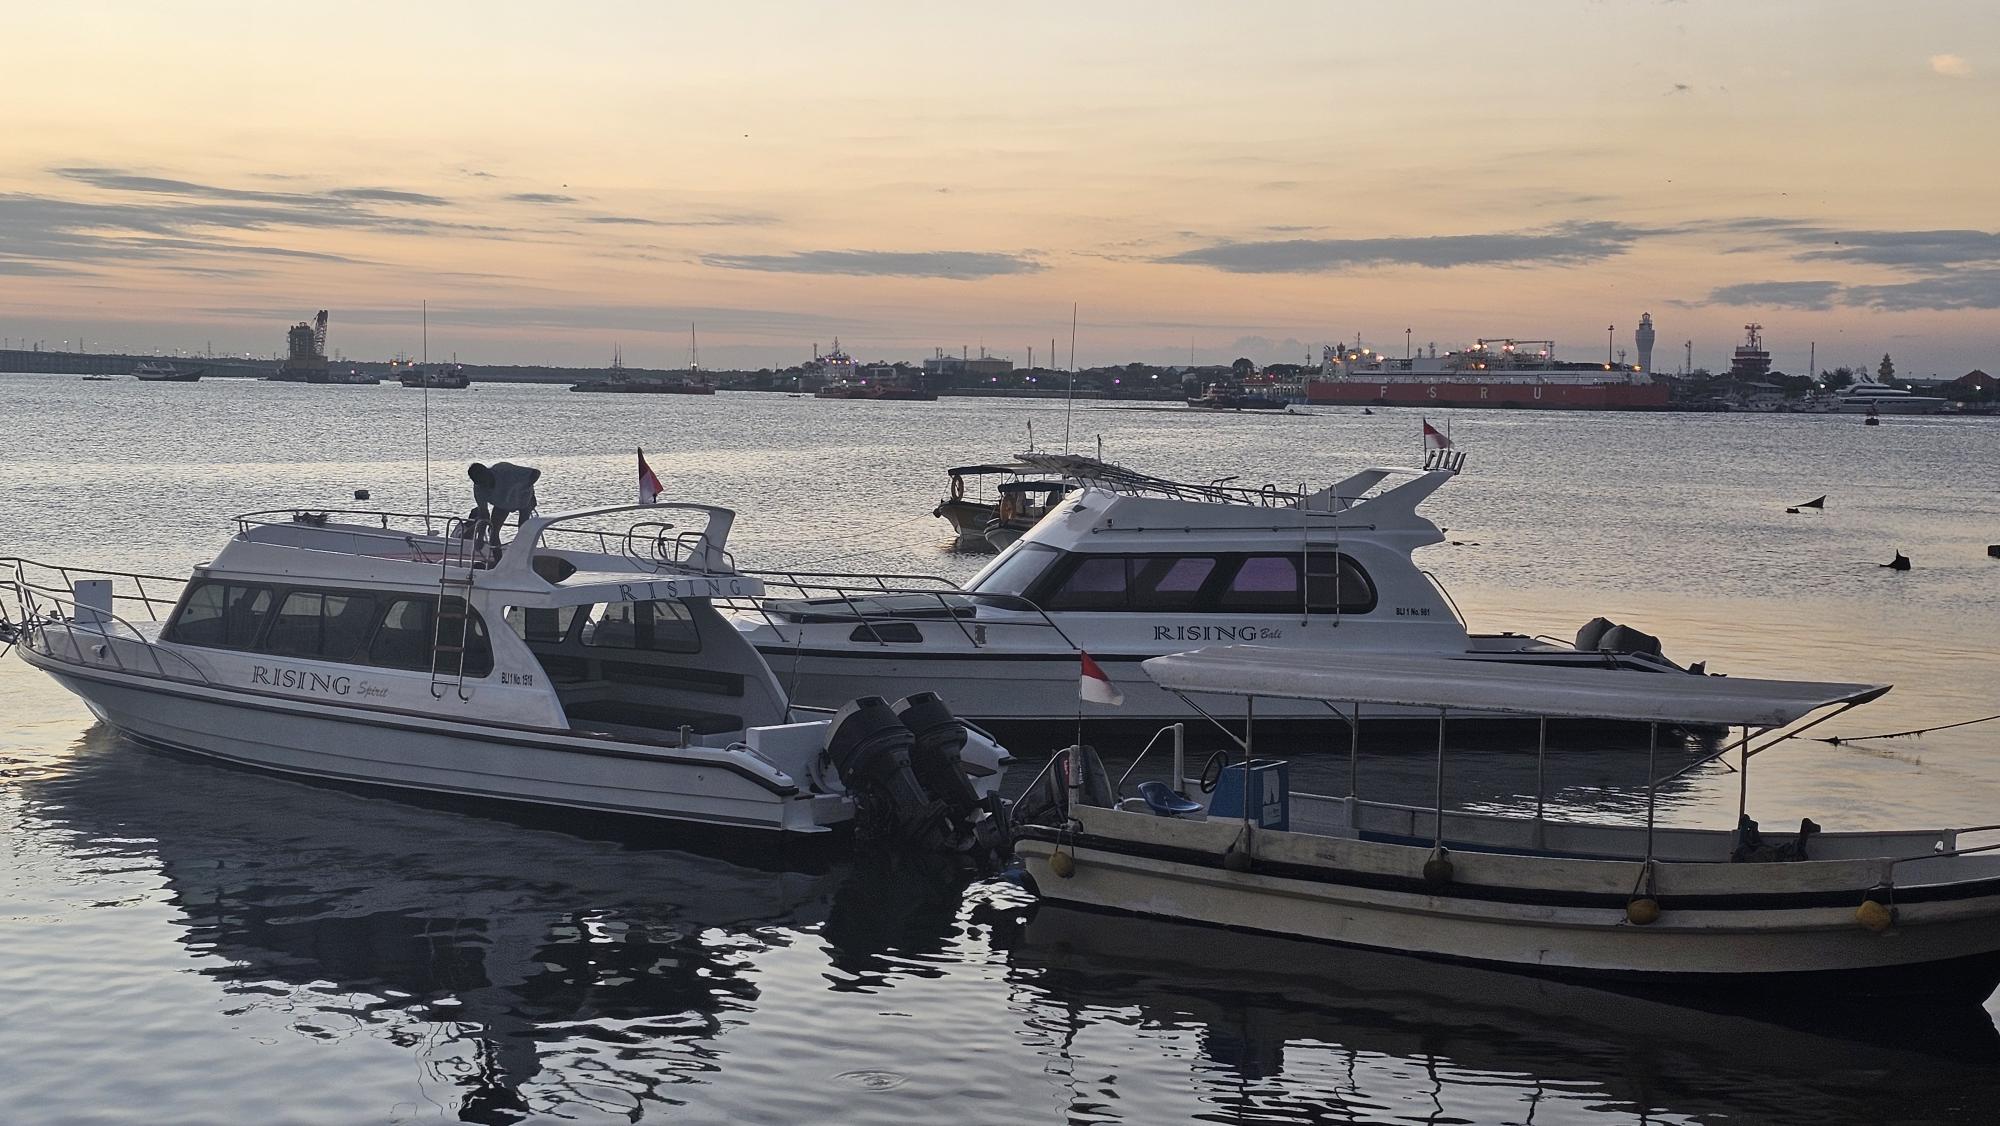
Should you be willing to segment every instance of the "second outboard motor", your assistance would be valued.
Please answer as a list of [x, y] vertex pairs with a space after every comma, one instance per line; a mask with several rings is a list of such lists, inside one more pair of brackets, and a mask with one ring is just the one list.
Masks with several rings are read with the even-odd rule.
[[954, 847], [984, 867], [997, 869], [1011, 851], [1011, 828], [1008, 803], [998, 793], [982, 798], [967, 776], [964, 752], [970, 733], [964, 722], [955, 717], [941, 698], [934, 693], [924, 692], [905, 697], [893, 706], [900, 720], [913, 732], [916, 741], [911, 753], [912, 772], [930, 796], [945, 802], [956, 837]]
[[844, 784], [855, 794], [865, 828], [928, 849], [941, 848], [950, 834], [945, 803], [930, 798], [912, 770], [911, 753], [917, 739], [880, 696], [864, 696], [846, 703], [830, 722], [825, 749]]
[[898, 701], [892, 708], [901, 723], [913, 733], [915, 742], [910, 754], [911, 767], [918, 781], [930, 795], [945, 802], [955, 818], [963, 819], [980, 806], [980, 799], [961, 767], [961, 752], [967, 741], [968, 731], [935, 693], [921, 692]]

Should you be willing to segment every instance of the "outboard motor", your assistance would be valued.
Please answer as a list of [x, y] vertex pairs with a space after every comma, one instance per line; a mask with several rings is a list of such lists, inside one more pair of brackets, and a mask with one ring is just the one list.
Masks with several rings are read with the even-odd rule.
[[921, 692], [898, 701], [892, 708], [901, 721], [916, 737], [911, 756], [912, 772], [929, 796], [944, 802], [958, 837], [957, 846], [988, 866], [997, 866], [1010, 850], [1008, 804], [996, 793], [983, 799], [967, 777], [963, 753], [970, 734], [965, 724], [954, 716], [942, 699], [932, 692]]
[[1613, 622], [1603, 617], [1595, 617], [1584, 625], [1577, 634], [1575, 645], [1577, 650], [1653, 659], [1648, 663], [1654, 667], [1679, 668], [1666, 658], [1659, 638], [1630, 626]]
[[825, 750], [841, 780], [855, 796], [864, 833], [901, 840], [925, 849], [943, 848], [949, 835], [946, 803], [930, 798], [912, 770], [911, 753], [917, 739], [880, 696], [864, 696], [851, 701], [838, 710], [829, 726]]
[[966, 817], [979, 806], [980, 800], [961, 768], [961, 753], [968, 739], [968, 731], [935, 693], [921, 692], [897, 701], [892, 709], [899, 720], [916, 738], [910, 754], [911, 767], [918, 781], [930, 795], [945, 802], [955, 819]]

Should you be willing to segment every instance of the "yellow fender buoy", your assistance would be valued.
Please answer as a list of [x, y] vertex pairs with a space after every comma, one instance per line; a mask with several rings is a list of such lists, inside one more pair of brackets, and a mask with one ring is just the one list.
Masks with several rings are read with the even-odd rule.
[[1626, 910], [1627, 920], [1636, 926], [1647, 926], [1656, 922], [1660, 917], [1661, 909], [1658, 901], [1648, 896], [1640, 896], [1629, 901]]
[[1889, 929], [1895, 922], [1895, 912], [1893, 907], [1872, 898], [1865, 899], [1855, 910], [1855, 919], [1864, 928], [1875, 933], [1881, 933]]
[[1058, 850], [1051, 855], [1049, 862], [1050, 869], [1058, 878], [1068, 879], [1073, 877], [1076, 866], [1073, 854]]

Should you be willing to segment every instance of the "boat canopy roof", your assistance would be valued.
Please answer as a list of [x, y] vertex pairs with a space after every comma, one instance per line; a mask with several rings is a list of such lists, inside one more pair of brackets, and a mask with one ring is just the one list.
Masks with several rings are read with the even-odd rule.
[[1777, 728], [1827, 706], [1864, 704], [1890, 690], [1888, 685], [1786, 681], [1611, 669], [1583, 669], [1432, 656], [1327, 654], [1265, 646], [1231, 644], [1144, 660], [1143, 667], [1156, 684], [1174, 691], [1446, 709], [1531, 716]]
[[1029, 468], [1017, 463], [1005, 463], [1001, 464], [984, 464], [947, 468], [947, 474], [954, 477], [1011, 473], [1019, 473]]

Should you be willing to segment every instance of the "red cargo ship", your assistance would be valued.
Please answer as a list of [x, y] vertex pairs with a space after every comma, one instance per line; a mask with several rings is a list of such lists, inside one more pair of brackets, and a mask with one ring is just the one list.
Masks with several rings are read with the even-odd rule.
[[1320, 404], [1609, 410], [1660, 410], [1668, 407], [1668, 388], [1635, 366], [1557, 361], [1553, 341], [1480, 340], [1470, 350], [1395, 359], [1361, 348], [1326, 348], [1321, 376], [1306, 383], [1307, 401]]

